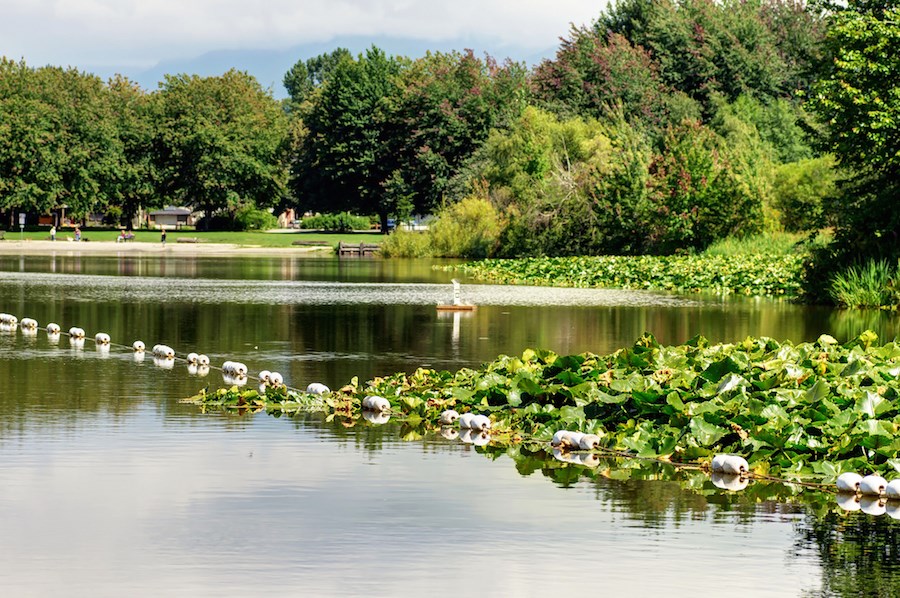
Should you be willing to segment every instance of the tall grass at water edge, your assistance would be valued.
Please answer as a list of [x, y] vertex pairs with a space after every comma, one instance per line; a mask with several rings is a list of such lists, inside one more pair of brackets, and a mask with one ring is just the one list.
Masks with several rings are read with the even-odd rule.
[[705, 256], [731, 256], [756, 254], [773, 256], [778, 255], [788, 255], [806, 250], [810, 244], [826, 244], [830, 237], [829, 233], [819, 233], [812, 239], [802, 233], [773, 232], [740, 238], [736, 237], [731, 237], [715, 242], [702, 252]]
[[887, 308], [896, 309], [900, 303], [900, 287], [898, 277], [900, 273], [900, 263], [893, 264], [885, 260], [870, 260], [863, 264], [855, 265], [837, 273], [831, 278], [828, 289], [830, 297], [837, 305], [852, 308]]

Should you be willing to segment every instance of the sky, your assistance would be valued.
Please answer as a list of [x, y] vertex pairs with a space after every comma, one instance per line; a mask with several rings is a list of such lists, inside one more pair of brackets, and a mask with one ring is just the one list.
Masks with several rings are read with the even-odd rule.
[[508, 49], [508, 55], [518, 60], [553, 51], [572, 24], [589, 25], [599, 14], [607, 0], [260, 0], [256, 2], [244, 0], [0, 0], [0, 54], [12, 59], [23, 59], [31, 66], [53, 65], [73, 66], [86, 71], [104, 73], [112, 69], [127, 74], [153, 69], [161, 64], [190, 65], [191, 60], [216, 51], [244, 51], [286, 53], [293, 47], [317, 47], [344, 38], [383, 40], [400, 39], [435, 45], [486, 50], [496, 55]]

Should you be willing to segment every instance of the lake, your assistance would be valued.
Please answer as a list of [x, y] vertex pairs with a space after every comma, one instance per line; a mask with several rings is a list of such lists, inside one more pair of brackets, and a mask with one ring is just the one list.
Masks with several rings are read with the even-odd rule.
[[[579, 589], [602, 594], [633, 590], [695, 596], [744, 595], [773, 596], [890, 595], [900, 582], [898, 527], [894, 520], [719, 490], [703, 480], [607, 468], [604, 475], [561, 463], [529, 465], [439, 436], [407, 441], [402, 423], [345, 425], [315, 413], [286, 417], [208, 413], [180, 401], [206, 387], [223, 386], [221, 375], [190, 376], [182, 363], [167, 371], [118, 348], [99, 353], [90, 339], [78, 349], [65, 337], [53, 344], [41, 329], [36, 336], [0, 332], [0, 505], [5, 516], [0, 541], [0, 585], [7, 595], [274, 595], [353, 596], [439, 595], [540, 596]], [[664, 343], [680, 343], [699, 333], [714, 341], [738, 341], [749, 335], [806, 342], [827, 331], [843, 341], [870, 327], [885, 339], [898, 335], [898, 319], [884, 312], [849, 314], [767, 300], [595, 290], [463, 285], [463, 299], [479, 306], [475, 313], [438, 314], [434, 305], [450, 300], [450, 275], [424, 262], [311, 258], [198, 258], [61, 256], [0, 256], [0, 311], [88, 331], [109, 333], [115, 343], [168, 344], [179, 353], [206, 352], [214, 365], [236, 358], [254, 371], [277, 369], [294, 388], [316, 381], [333, 386], [424, 366], [456, 370], [535, 346], [555, 351], [607, 353], [631, 344], [647, 330]]]

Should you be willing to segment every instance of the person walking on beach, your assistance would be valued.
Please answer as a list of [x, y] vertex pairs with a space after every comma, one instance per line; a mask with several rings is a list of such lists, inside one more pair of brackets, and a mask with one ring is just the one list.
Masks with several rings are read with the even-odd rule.
[[165, 227], [161, 227], [161, 242], [164, 247], [166, 244], [166, 231]]

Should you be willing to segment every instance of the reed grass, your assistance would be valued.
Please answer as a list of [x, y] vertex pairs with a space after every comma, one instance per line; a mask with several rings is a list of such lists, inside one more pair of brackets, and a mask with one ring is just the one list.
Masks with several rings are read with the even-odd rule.
[[896, 308], [900, 299], [896, 283], [898, 276], [898, 266], [885, 260], [870, 260], [863, 264], [852, 266], [838, 273], [831, 278], [828, 291], [831, 298], [837, 305], [852, 308]]

